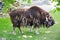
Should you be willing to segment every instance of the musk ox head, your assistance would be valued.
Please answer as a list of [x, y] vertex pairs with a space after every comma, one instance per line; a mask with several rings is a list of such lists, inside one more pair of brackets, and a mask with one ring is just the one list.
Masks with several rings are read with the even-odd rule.
[[46, 19], [48, 20], [43, 23], [46, 25], [47, 29], [48, 28], [54, 25], [55, 23], [54, 19], [51, 17], [51, 16]]

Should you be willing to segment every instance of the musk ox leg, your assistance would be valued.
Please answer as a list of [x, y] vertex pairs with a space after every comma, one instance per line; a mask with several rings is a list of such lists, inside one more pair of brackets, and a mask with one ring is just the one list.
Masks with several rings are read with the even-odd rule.
[[13, 27], [13, 32], [11, 32], [15, 35], [16, 35], [15, 28], [17, 27]]
[[36, 34], [39, 34], [38, 27], [36, 27], [34, 31], [35, 31]]
[[29, 26], [30, 30], [29, 28], [29, 32], [32, 32], [32, 26]]
[[32, 32], [33, 21], [27, 21], [27, 25], [29, 26], [29, 32]]
[[34, 23], [35, 33], [38, 34], [39, 34], [39, 30], [38, 32], [40, 21], [36, 19], [35, 19]]
[[30, 32], [32, 32], [33, 21], [32, 23], [31, 21], [29, 28], [30, 28]]
[[18, 27], [18, 28], [22, 35], [23, 34], [24, 34], [22, 30], [21, 31], [21, 27]]
[[21, 31], [21, 27], [22, 19], [19, 19], [17, 24], [19, 24], [17, 26], [21, 34], [23, 34], [22, 29]]

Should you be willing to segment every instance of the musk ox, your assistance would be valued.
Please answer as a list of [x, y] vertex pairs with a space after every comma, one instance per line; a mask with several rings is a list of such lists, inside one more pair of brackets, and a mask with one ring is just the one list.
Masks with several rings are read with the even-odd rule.
[[47, 11], [44, 10], [39, 7], [35, 6], [33, 6], [27, 10], [27, 13], [31, 15], [32, 15], [33, 21], [32, 19], [34, 26], [35, 29], [36, 27], [36, 34], [38, 30], [38, 28], [42, 23], [44, 26], [44, 27], [48, 28], [53, 25], [54, 25], [55, 21], [54, 20]]
[[[39, 34], [38, 29], [39, 26], [43, 24], [44, 25], [48, 28], [49, 27], [53, 25], [54, 25], [55, 22], [53, 18], [49, 16], [51, 15], [50, 14], [44, 10], [39, 7], [35, 6], [32, 6], [31, 8], [24, 10], [26, 9], [16, 9], [10, 12], [10, 16], [13, 26], [13, 31], [15, 31], [15, 29], [17, 26], [22, 34], [21, 27], [20, 29], [21, 25], [24, 26], [30, 25], [28, 26], [30, 26], [34, 25], [35, 31], [38, 35]], [[29, 28], [31, 29], [33, 27]]]

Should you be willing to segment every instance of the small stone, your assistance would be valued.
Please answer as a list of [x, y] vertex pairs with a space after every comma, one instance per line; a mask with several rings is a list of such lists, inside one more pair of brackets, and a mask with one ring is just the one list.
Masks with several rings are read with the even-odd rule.
[[52, 31], [45, 31], [45, 33], [50, 33]]
[[21, 38], [21, 36], [18, 36], [18, 38]]
[[46, 37], [43, 38], [46, 39]]
[[31, 34], [30, 36], [27, 36], [31, 38], [32, 38]]
[[25, 38], [27, 38], [27, 36], [25, 35], [22, 36]]
[[13, 31], [12, 34], [15, 35], [16, 35], [16, 32]]
[[6, 38], [2, 38], [2, 40], [6, 40]]
[[2, 32], [6, 33], [8, 31], [5, 30]]

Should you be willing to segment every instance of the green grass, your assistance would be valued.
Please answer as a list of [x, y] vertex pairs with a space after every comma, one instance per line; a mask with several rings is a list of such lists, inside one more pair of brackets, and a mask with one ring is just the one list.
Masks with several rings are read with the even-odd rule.
[[[16, 35], [14, 35], [11, 33], [12, 32], [12, 25], [9, 17], [6, 17], [6, 18], [0, 18], [0, 38], [6, 38], [7, 40], [60, 40], [60, 18], [59, 18], [60, 17], [60, 12], [58, 11], [54, 13], [53, 12], [50, 13], [52, 17], [53, 16], [54, 19], [55, 19], [55, 21], [56, 22], [55, 25], [47, 29], [47, 28], [39, 28], [39, 32], [40, 34], [38, 35], [34, 33], [34, 31], [30, 33], [29, 31], [28, 28], [23, 28], [22, 30], [24, 31], [24, 33], [27, 37], [25, 38], [25, 37], [23, 37], [23, 35], [20, 34], [19, 30], [16, 28]], [[46, 33], [46, 32], [49, 32], [49, 33]], [[32, 36], [32, 37], [29, 37], [29, 36]], [[49, 31], [50, 31], [50, 32]]]

